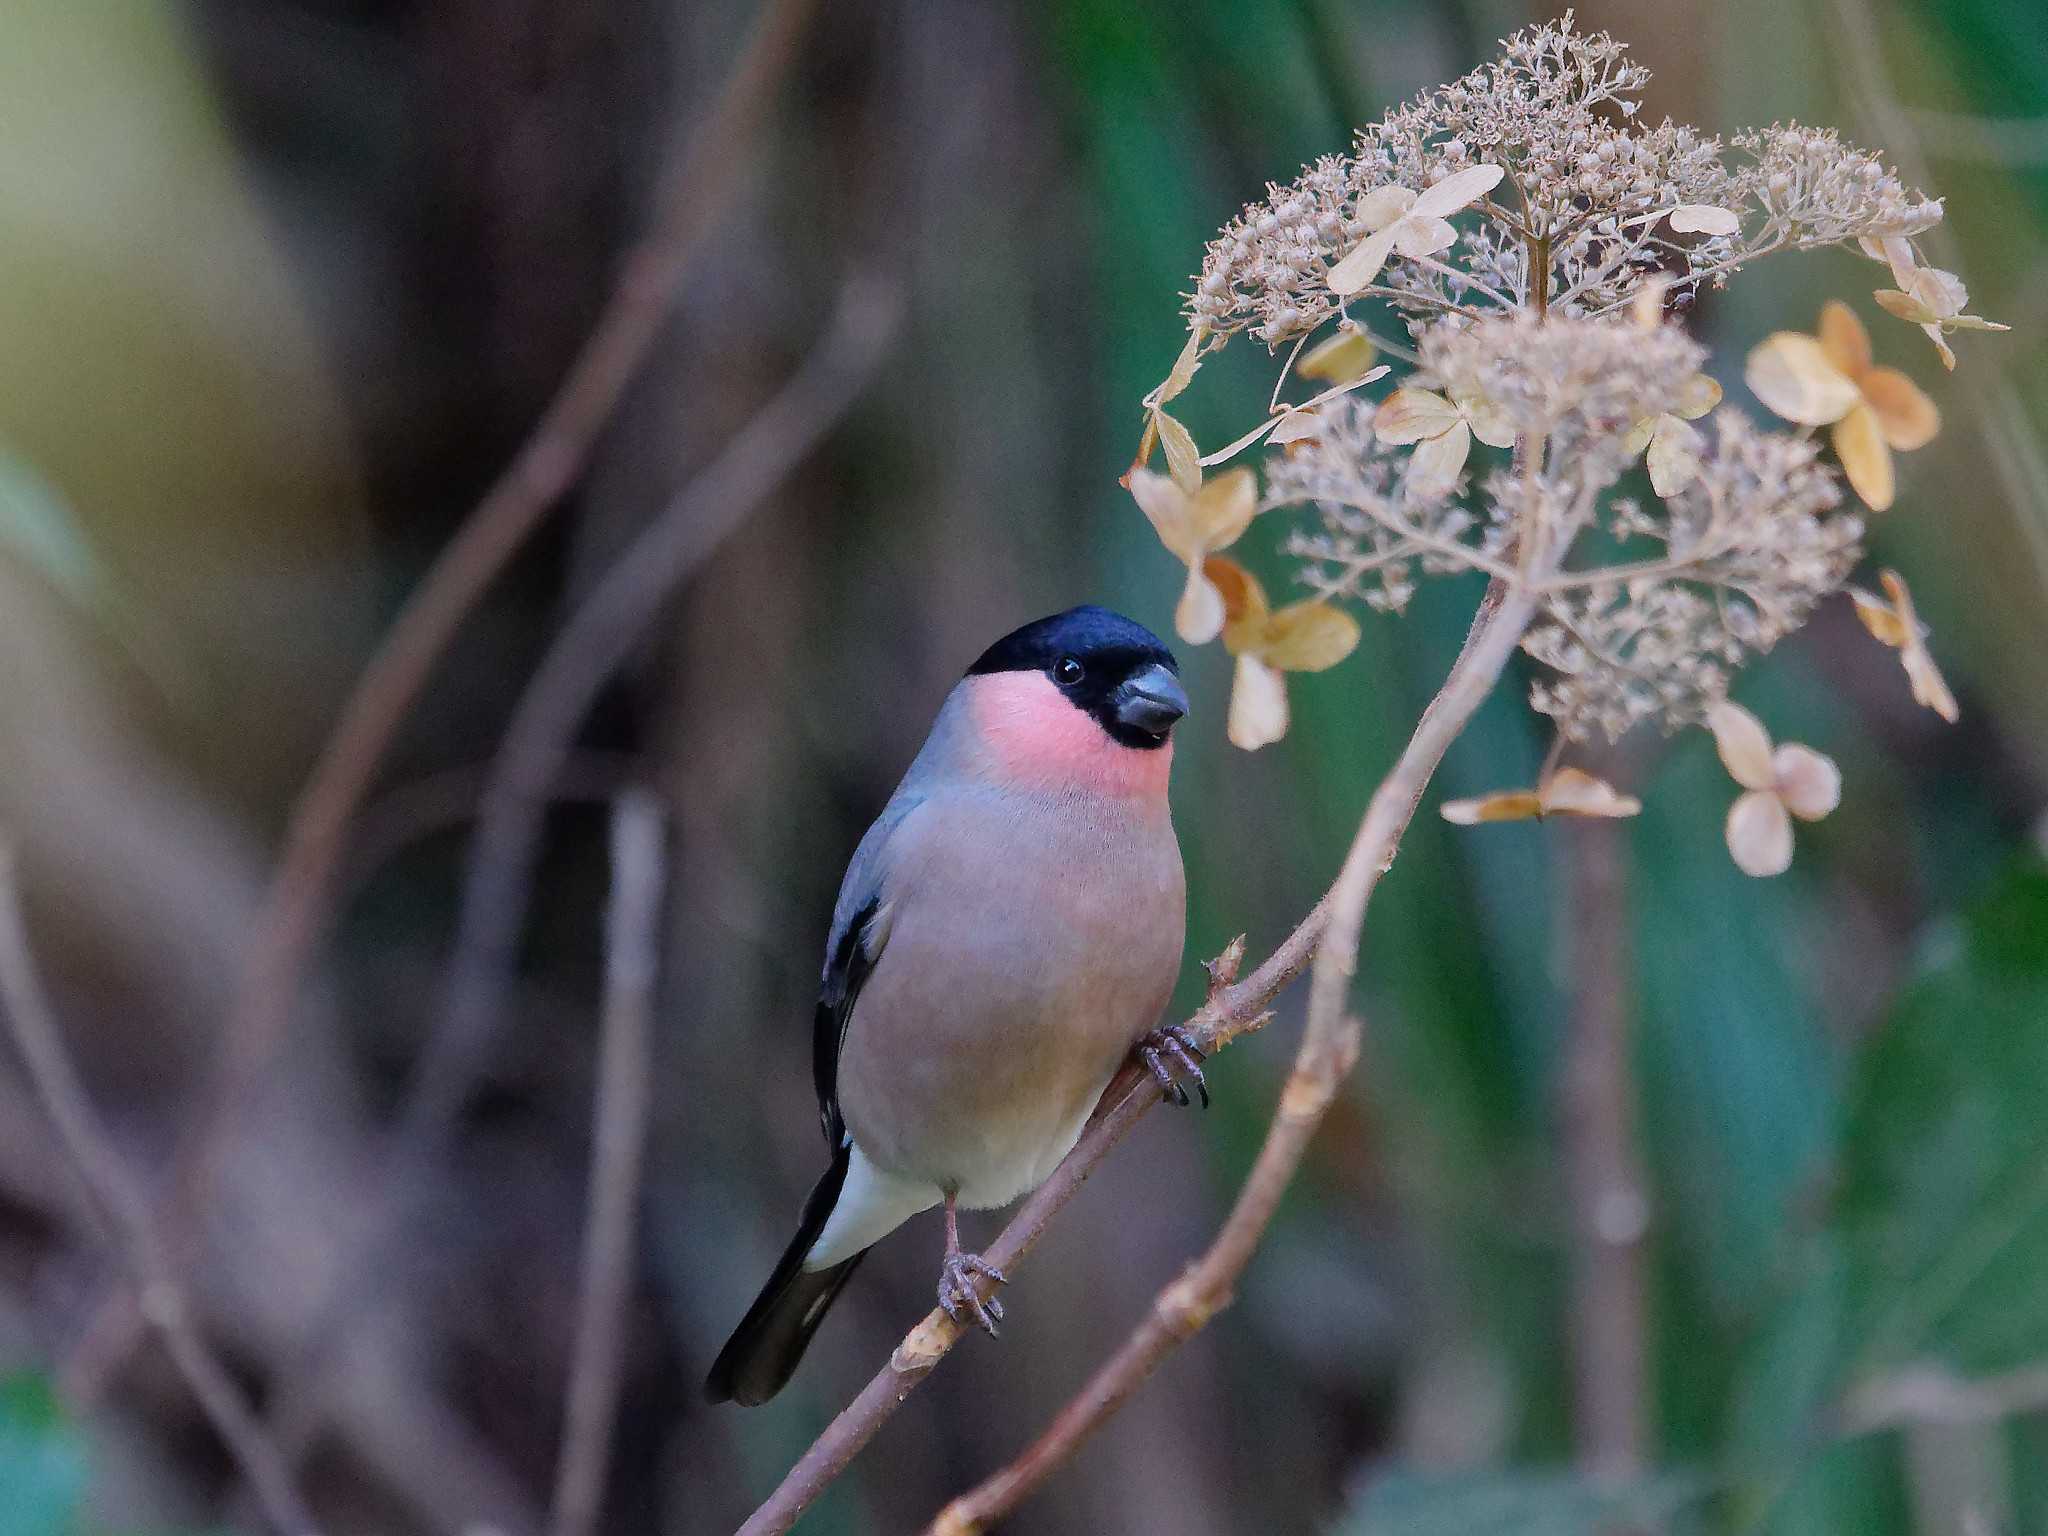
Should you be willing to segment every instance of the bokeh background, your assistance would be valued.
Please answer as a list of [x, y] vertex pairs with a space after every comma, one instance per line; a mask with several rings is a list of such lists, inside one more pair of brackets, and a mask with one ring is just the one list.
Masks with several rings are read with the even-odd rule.
[[[964, 662], [1013, 622], [1085, 599], [1167, 626], [1179, 574], [1117, 486], [1203, 242], [1239, 205], [1397, 100], [1470, 68], [1536, 10], [1439, 0], [889, 0], [823, 8], [693, 260], [657, 349], [563, 507], [464, 625], [350, 836], [346, 895], [259, 1094], [237, 1113], [189, 1278], [201, 1325], [288, 1441], [330, 1532], [539, 1530], [560, 1430], [589, 1157], [609, 793], [637, 778], [670, 804], [673, 854], [654, 1098], [620, 1422], [602, 1529], [682, 1535], [735, 1526], [928, 1304], [940, 1233], [925, 1217], [873, 1255], [784, 1397], [750, 1413], [700, 1404], [701, 1372], [776, 1254], [819, 1161], [807, 1053], [819, 943], [842, 865]], [[1371, 911], [1359, 989], [1369, 1046], [1239, 1295], [1008, 1528], [1020, 1532], [1855, 1532], [1867, 1536], [2048, 1531], [2048, 254], [2048, 37], [2036, 0], [1598, 0], [1577, 14], [1631, 42], [1659, 75], [1645, 107], [1721, 131], [1778, 118], [1837, 123], [1949, 200], [1946, 264], [2011, 336], [1962, 338], [1957, 374], [1865, 300], [1873, 269], [1850, 256], [1774, 260], [1696, 313], [1734, 401], [1746, 347], [1845, 294], [1946, 414], [1872, 543], [1911, 578], [1965, 713], [1943, 728], [1840, 604], [1741, 683], [1739, 698], [1843, 764], [1847, 799], [1775, 882], [1737, 875], [1719, 841], [1730, 789], [1703, 736], [1629, 743], [1605, 765], [1647, 802], [1623, 830], [1520, 826], [1452, 836], [1428, 806]], [[603, 304], [669, 155], [732, 67], [754, 0], [3, 0], [0, 15], [0, 820], [18, 847], [33, 939], [69, 1043], [118, 1150], [153, 1191], [199, 1102], [285, 815], [376, 636], [535, 420]], [[903, 309], [887, 355], [830, 439], [696, 570], [585, 725], [550, 819], [513, 986], [446, 1133], [389, 1179], [391, 1141], [438, 1006], [477, 789], [519, 690], [577, 600], [815, 347], [854, 271], [893, 282]], [[1210, 1233], [1257, 1147], [1300, 1022], [1291, 996], [1273, 1028], [1216, 1062], [1212, 1111], [1153, 1115], [1083, 1190], [1013, 1287], [1004, 1340], [968, 1340], [806, 1521], [820, 1534], [906, 1531], [1020, 1448]], [[154, 1343], [96, 1370], [87, 1326], [120, 1265], [9, 1051], [0, 1048], [0, 1533], [256, 1529], [233, 1469]], [[1260, 955], [1326, 884], [1364, 801], [1452, 653], [1475, 593], [1451, 585], [1367, 634], [1342, 668], [1294, 682], [1293, 734], [1250, 757], [1223, 744], [1226, 658], [1194, 653], [1175, 798], [1191, 883], [1190, 964], [1243, 929]], [[1511, 691], [1450, 755], [1442, 793], [1529, 782], [1545, 741]], [[1204, 442], [1258, 410], [1263, 383], [1233, 348], [1186, 404]]]

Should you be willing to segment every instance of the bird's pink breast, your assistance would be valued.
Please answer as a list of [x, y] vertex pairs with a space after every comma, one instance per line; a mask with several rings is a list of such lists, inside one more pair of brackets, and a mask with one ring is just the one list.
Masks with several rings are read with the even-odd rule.
[[1165, 794], [1172, 756], [1172, 741], [1156, 749], [1129, 748], [1114, 741], [1097, 721], [1068, 700], [1043, 672], [1004, 672], [979, 675], [968, 680], [970, 714], [993, 775], [1007, 783], [1035, 789], [1081, 788], [1137, 796]]

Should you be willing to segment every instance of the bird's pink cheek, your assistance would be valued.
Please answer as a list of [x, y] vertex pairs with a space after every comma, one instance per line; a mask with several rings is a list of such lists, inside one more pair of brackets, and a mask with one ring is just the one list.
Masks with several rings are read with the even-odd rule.
[[1042, 673], [993, 673], [971, 679], [971, 711], [993, 772], [1010, 783], [1035, 788], [1088, 787], [1117, 793], [1164, 794], [1170, 770], [1172, 743], [1150, 751], [1125, 747], [1114, 741], [1094, 719], [1070, 703]]

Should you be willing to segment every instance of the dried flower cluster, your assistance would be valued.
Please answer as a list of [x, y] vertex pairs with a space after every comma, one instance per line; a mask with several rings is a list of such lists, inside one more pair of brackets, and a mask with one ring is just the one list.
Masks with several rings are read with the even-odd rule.
[[[1695, 298], [1772, 251], [1851, 244], [1889, 271], [1876, 305], [1923, 330], [1952, 368], [1951, 333], [2002, 328], [1969, 313], [1961, 280], [1921, 264], [1913, 239], [1941, 220], [1942, 208], [1831, 131], [1792, 123], [1720, 137], [1636, 117], [1650, 76], [1609, 36], [1578, 31], [1570, 15], [1507, 38], [1500, 58], [1360, 130], [1349, 154], [1325, 156], [1248, 208], [1211, 243], [1187, 304], [1189, 337], [1169, 377], [1146, 398], [1147, 430], [1129, 483], [1163, 540], [1190, 572], [1178, 626], [1189, 640], [1220, 638], [1239, 662], [1229, 735], [1246, 748], [1278, 739], [1287, 725], [1283, 672], [1331, 666], [1358, 641], [1342, 604], [1400, 612], [1423, 577], [1476, 571], [1536, 595], [1523, 649], [1543, 668], [1531, 703], [1556, 722], [1560, 746], [1655, 720], [1668, 729], [1711, 723], [1745, 792], [1728, 830], [1739, 864], [1763, 874], [1790, 860], [1789, 815], [1819, 814], [1817, 754], [1749, 740], [1730, 758], [1732, 673], [1802, 625], [1821, 600], [1843, 589], [1861, 555], [1865, 510], [1884, 511], [1897, 493], [1892, 455], [1925, 445], [1940, 426], [1935, 404], [1899, 369], [1876, 365], [1865, 328], [1848, 304], [1830, 302], [1813, 336], [1781, 331], [1751, 351], [1744, 374], [1756, 399], [1799, 430], [1767, 431], [1724, 405], [1705, 352], [1680, 325]], [[1267, 419], [1206, 455], [1167, 409], [1211, 354], [1240, 332], [1288, 353]], [[1307, 510], [1283, 542], [1311, 596], [1275, 610], [1245, 568], [1220, 553], [1255, 521], [1248, 472], [1203, 475], [1264, 439], [1272, 446], [1256, 511]], [[1570, 768], [1552, 768], [1542, 785], [1460, 805], [1460, 819], [1632, 814], [1636, 803]], [[1901, 579], [1886, 572], [1887, 599], [1856, 594], [1865, 625], [1904, 660], [1917, 698], [1952, 719], [1955, 711]], [[1413, 360], [1413, 370], [1375, 403], [1360, 392], [1388, 372], [1378, 352]], [[1367, 330], [1377, 312], [1406, 327], [1413, 353]], [[1299, 405], [1280, 400], [1290, 375], [1329, 386]], [[1622, 482], [1646, 465], [1648, 494]], [[1167, 475], [1144, 465], [1163, 446]]]

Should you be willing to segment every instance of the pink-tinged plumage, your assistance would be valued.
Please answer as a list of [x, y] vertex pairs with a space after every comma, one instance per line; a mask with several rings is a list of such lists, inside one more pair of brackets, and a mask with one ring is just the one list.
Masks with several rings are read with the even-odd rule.
[[1068, 700], [1043, 672], [1006, 672], [970, 677], [961, 685], [972, 727], [987, 758], [989, 778], [1009, 788], [1066, 791], [1163, 798], [1167, 791], [1173, 748], [1170, 740], [1155, 748], [1139, 749], [1118, 744], [1091, 717]]
[[1145, 628], [1105, 609], [1081, 607], [1024, 626], [990, 647], [949, 694], [922, 749], [854, 855], [835, 906], [814, 1026], [815, 1075], [832, 1162], [805, 1205], [796, 1235], [706, 1378], [711, 1399], [761, 1403], [780, 1389], [864, 1250], [913, 1215], [943, 1201], [949, 1216], [939, 1298], [957, 1318], [969, 1312], [992, 1332], [1001, 1309], [976, 1297], [963, 1277], [979, 1263], [959, 1247], [953, 1211], [1003, 1205], [1042, 1182], [1074, 1143], [1108, 1080], [1160, 1017], [1181, 967], [1185, 882], [1168, 804], [1172, 728], [1188, 707], [1170, 652]]

